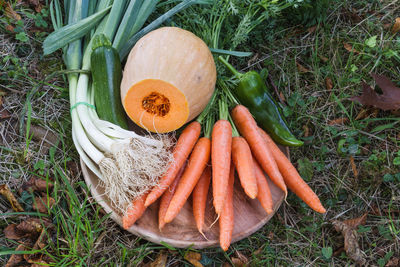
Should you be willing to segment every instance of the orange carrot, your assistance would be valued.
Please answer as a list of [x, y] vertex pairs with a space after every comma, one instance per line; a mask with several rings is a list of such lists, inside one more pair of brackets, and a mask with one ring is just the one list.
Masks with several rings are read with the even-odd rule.
[[224, 205], [227, 189], [229, 177], [229, 168], [231, 164], [231, 157], [232, 135], [232, 128], [230, 123], [226, 120], [220, 119], [214, 125], [212, 132], [212, 144], [211, 148], [212, 174], [213, 202], [214, 207], [217, 214], [220, 214]]
[[146, 209], [144, 203], [148, 193], [146, 193], [141, 196], [137, 198], [133, 201], [131, 205], [126, 212], [122, 219], [123, 226], [124, 230], [129, 228], [142, 216]]
[[204, 170], [197, 184], [194, 189], [192, 194], [193, 204], [192, 203], [193, 208], [193, 212], [196, 224], [199, 232], [203, 234], [203, 229], [205, 214], [206, 205], [208, 193], [209, 188], [211, 179], [211, 167], [207, 166]]
[[282, 176], [275, 161], [269, 148], [258, 131], [258, 127], [254, 119], [248, 109], [242, 105], [237, 105], [231, 112], [235, 124], [239, 131], [246, 140], [250, 146], [252, 152], [257, 160], [273, 182], [281, 189], [284, 191], [285, 195], [287, 195], [287, 189]]
[[253, 199], [257, 197], [258, 189], [257, 184], [257, 180], [255, 175], [253, 159], [250, 148], [248, 144], [244, 138], [239, 136], [232, 137], [232, 159], [235, 165], [242, 186], [245, 192], [249, 197]]
[[186, 166], [186, 161], [179, 171], [176, 178], [173, 182], [169, 187], [169, 189], [165, 191], [160, 200], [159, 211], [158, 215], [159, 219], [159, 226], [160, 232], [162, 229], [165, 225], [164, 218], [167, 210], [174, 194], [176, 190], [178, 184], [181, 178]]
[[258, 189], [258, 193], [257, 198], [266, 212], [269, 214], [273, 212], [273, 202], [272, 197], [269, 186], [263, 171], [256, 160], [253, 160], [254, 168], [257, 180]]
[[202, 137], [197, 142], [190, 157], [186, 168], [183, 174], [180, 182], [172, 199], [165, 215], [164, 220], [167, 223], [171, 222], [178, 214], [181, 209], [190, 195], [196, 185], [206, 166], [210, 158], [211, 143], [210, 138]]
[[199, 137], [201, 130], [201, 126], [199, 122], [193, 120], [183, 131], [180, 136], [174, 149], [173, 154], [174, 162], [169, 167], [164, 176], [160, 178], [159, 184], [154, 187], [148, 196], [145, 202], [146, 207], [150, 205], [156, 201], [163, 193], [175, 179], [178, 172], [181, 168], [183, 164], [188, 157], [194, 146]]
[[269, 147], [272, 153], [283, 176], [285, 182], [288, 188], [292, 191], [309, 206], [315, 211], [321, 213], [325, 213], [326, 211], [320, 201], [318, 197], [313, 191], [301, 177], [295, 168], [290, 161], [278, 147], [269, 136], [269, 135], [259, 128], [260, 133]]
[[224, 206], [219, 219], [220, 235], [219, 240], [220, 238], [220, 244], [221, 248], [225, 251], [229, 248], [231, 242], [234, 225], [234, 218], [233, 199], [234, 177], [234, 165], [232, 164], [230, 168], [229, 181], [228, 180], [227, 194]]

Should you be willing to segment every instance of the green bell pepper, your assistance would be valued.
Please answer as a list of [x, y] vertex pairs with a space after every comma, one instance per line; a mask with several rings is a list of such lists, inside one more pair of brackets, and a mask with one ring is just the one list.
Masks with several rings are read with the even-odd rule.
[[269, 133], [273, 140], [278, 143], [287, 146], [299, 146], [303, 145], [303, 142], [299, 140], [292, 134], [287, 125], [281, 112], [279, 107], [270, 94], [260, 74], [255, 71], [251, 71], [244, 73], [238, 72], [234, 67], [221, 57], [218, 59], [238, 78], [239, 82], [234, 91], [234, 95], [236, 96], [240, 103], [247, 107], [261, 128]]

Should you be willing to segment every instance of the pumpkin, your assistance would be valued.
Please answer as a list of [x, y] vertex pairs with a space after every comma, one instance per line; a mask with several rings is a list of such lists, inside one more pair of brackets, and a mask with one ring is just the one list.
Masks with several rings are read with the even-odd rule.
[[162, 27], [147, 34], [138, 41], [130, 52], [124, 70], [121, 85], [121, 96], [124, 109], [131, 120], [141, 127], [153, 132], [163, 133], [176, 130], [199, 115], [206, 106], [214, 92], [216, 80], [216, 69], [213, 57], [207, 45], [199, 38], [191, 32], [175, 27]]

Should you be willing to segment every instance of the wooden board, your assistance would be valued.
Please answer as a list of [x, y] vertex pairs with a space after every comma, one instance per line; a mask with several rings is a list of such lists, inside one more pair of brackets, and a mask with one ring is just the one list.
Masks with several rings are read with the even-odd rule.
[[[158, 224], [158, 201], [151, 205], [144, 214], [128, 231], [149, 241], [160, 244], [162, 241], [174, 247], [184, 248], [188, 246], [199, 249], [209, 247], [215, 247], [219, 246], [219, 231], [218, 222], [214, 224], [211, 228], [206, 228], [204, 233], [208, 240], [205, 239], [197, 230], [192, 211], [192, 201], [190, 197], [188, 201], [184, 206], [178, 216], [170, 223], [165, 226], [162, 232], [159, 231]], [[274, 214], [267, 215], [260, 204], [257, 199], [253, 200], [246, 196], [241, 187], [238, 178], [235, 178], [234, 199], [234, 227], [232, 243], [247, 237], [258, 230], [269, 221], [280, 206], [284, 198], [284, 193], [268, 179], [274, 204]], [[111, 213], [111, 218], [118, 223], [122, 228], [122, 218], [115, 211], [112, 207], [104, 194], [104, 189], [99, 184], [99, 180], [97, 176], [91, 172], [81, 160], [81, 165], [84, 178], [91, 191], [92, 195], [107, 213]], [[209, 192], [205, 218], [205, 223], [208, 227], [214, 222], [216, 215], [212, 206], [211, 192]], [[288, 154], [288, 150], [281, 147], [282, 151]]]

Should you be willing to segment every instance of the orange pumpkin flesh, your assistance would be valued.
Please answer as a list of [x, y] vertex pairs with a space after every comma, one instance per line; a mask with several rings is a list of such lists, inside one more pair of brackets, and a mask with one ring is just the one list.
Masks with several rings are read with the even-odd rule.
[[175, 27], [163, 27], [151, 32], [140, 39], [132, 49], [126, 62], [121, 85], [121, 97], [124, 108], [131, 120], [141, 127], [153, 132], [163, 133], [176, 130], [200, 114], [209, 101], [214, 91], [216, 79], [216, 69], [212, 55], [206, 44], [191, 32]]
[[153, 79], [147, 79], [139, 82], [132, 86], [127, 93], [124, 100], [125, 109], [131, 120], [141, 127], [150, 130], [150, 131], [162, 133], [172, 131], [174, 127], [180, 127], [185, 123], [189, 115], [188, 103], [184, 94], [171, 84], [161, 80]]

